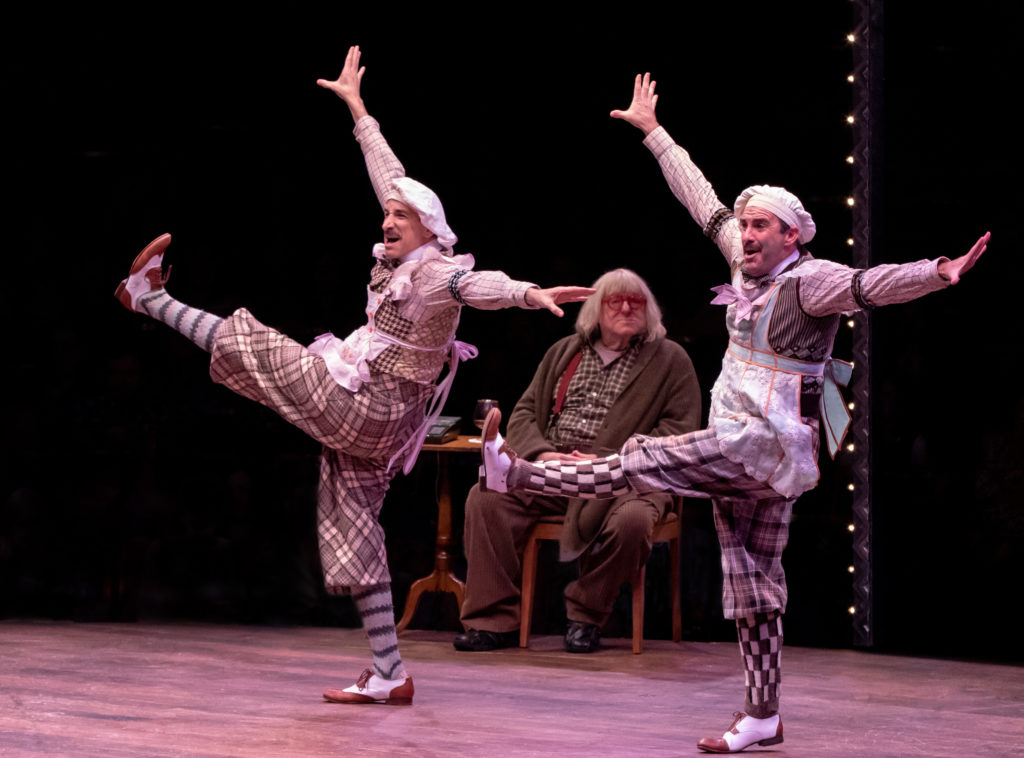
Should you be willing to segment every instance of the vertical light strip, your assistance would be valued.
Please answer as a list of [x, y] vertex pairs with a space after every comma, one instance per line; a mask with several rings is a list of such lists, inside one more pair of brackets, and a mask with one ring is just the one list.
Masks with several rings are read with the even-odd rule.
[[[881, 158], [881, 130], [871, 128], [880, 123], [881, 90], [882, 0], [853, 0], [855, 28], [848, 39], [852, 52], [853, 71], [847, 79], [852, 89], [852, 112], [850, 120], [853, 142], [847, 161], [852, 168], [851, 221], [852, 264], [856, 268], [869, 268], [873, 261], [872, 192], [875, 162]], [[871, 317], [869, 312], [859, 312], [851, 318], [853, 360], [856, 367], [850, 385], [850, 396], [855, 407], [849, 440], [852, 446], [851, 473], [852, 521], [851, 525], [853, 556], [850, 569], [853, 586], [853, 603], [851, 609], [854, 646], [872, 647], [875, 640], [872, 544], [871, 434]]]

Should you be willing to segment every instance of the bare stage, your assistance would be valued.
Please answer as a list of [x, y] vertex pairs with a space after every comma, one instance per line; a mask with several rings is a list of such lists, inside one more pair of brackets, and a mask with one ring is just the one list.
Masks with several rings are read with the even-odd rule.
[[[695, 740], [722, 732], [742, 703], [742, 680], [736, 644], [647, 641], [644, 655], [632, 656], [628, 639], [608, 639], [606, 649], [590, 657], [563, 653], [560, 637], [533, 637], [531, 649], [459, 654], [451, 646], [452, 632], [409, 631], [402, 636], [403, 657], [417, 687], [413, 707], [332, 705], [319, 697], [324, 686], [349, 686], [369, 660], [369, 650], [360, 629], [158, 624], [91, 624], [0, 621], [0, 756], [444, 756], [696, 756]], [[786, 741], [776, 749], [747, 752], [818, 758], [909, 756], [1024, 756], [1024, 671], [1019, 667], [789, 647], [784, 657], [783, 714]]]

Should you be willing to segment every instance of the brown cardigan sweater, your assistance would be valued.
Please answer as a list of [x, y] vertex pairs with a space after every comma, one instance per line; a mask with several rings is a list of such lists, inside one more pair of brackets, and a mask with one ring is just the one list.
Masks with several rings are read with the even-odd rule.
[[[610, 409], [590, 451], [583, 451], [602, 455], [618, 452], [632, 434], [656, 436], [680, 435], [697, 429], [701, 419], [701, 400], [697, 377], [689, 356], [678, 343], [664, 338], [644, 344], [622, 392]], [[552, 409], [555, 389], [570, 360], [581, 348], [583, 342], [577, 334], [558, 341], [548, 350], [531, 383], [512, 411], [507, 426], [507, 441], [523, 459], [532, 460], [541, 453], [556, 450], [544, 436]], [[597, 536], [614, 500], [590, 500], [570, 499], [560, 548], [562, 560], [571, 560], [579, 556]], [[654, 493], [642, 496], [664, 509], [670, 501], [669, 494]]]

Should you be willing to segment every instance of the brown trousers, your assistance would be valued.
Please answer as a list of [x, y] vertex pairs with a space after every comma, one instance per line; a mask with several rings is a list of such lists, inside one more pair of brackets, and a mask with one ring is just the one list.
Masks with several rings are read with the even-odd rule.
[[[520, 591], [522, 555], [530, 529], [541, 516], [566, 513], [567, 498], [533, 496], [525, 493], [484, 493], [474, 485], [466, 502], [464, 545], [468, 564], [466, 590], [461, 619], [465, 627], [495, 632], [507, 632], [520, 629]], [[568, 620], [604, 625], [623, 583], [630, 581], [639, 567], [649, 558], [653, 528], [662, 515], [661, 508], [642, 496], [631, 492], [614, 501], [595, 539], [580, 557], [580, 577], [568, 585], [565, 591]]]

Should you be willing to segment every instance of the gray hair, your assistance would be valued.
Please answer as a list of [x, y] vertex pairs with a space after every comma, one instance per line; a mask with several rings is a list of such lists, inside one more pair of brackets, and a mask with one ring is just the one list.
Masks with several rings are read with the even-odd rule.
[[662, 323], [662, 313], [653, 294], [645, 281], [638, 274], [628, 269], [620, 268], [606, 273], [597, 279], [592, 286], [596, 291], [584, 303], [580, 310], [576, 323], [576, 331], [584, 341], [590, 341], [594, 332], [599, 329], [601, 307], [603, 298], [614, 294], [629, 293], [641, 294], [647, 299], [646, 311], [646, 329], [643, 340], [647, 342], [664, 337], [667, 331]]

